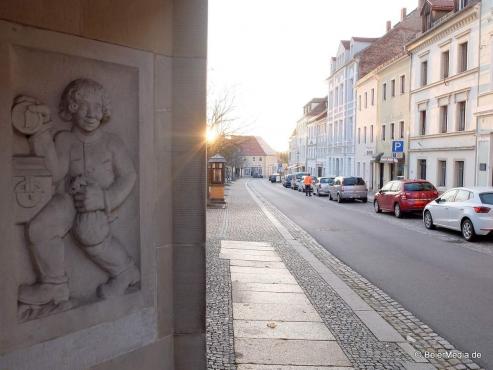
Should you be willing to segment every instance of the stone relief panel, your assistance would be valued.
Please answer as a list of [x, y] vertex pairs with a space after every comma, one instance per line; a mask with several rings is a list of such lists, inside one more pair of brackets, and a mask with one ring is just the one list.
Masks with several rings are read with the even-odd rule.
[[138, 112], [138, 75], [134, 69], [86, 59], [20, 47], [15, 47], [14, 90], [17, 94], [12, 103], [11, 120], [15, 137], [13, 160], [13, 190], [15, 202], [14, 209], [19, 251], [18, 287], [18, 320], [22, 322], [69, 310], [84, 305], [132, 293], [140, 289], [141, 272], [140, 265], [138, 172], [139, 129]]

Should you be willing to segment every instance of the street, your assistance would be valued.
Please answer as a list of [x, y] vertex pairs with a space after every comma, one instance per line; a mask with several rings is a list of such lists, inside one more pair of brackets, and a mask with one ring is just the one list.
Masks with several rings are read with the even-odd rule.
[[430, 231], [425, 229], [419, 216], [409, 216], [400, 220], [389, 214], [375, 214], [371, 203], [363, 204], [359, 202], [339, 204], [329, 201], [327, 197], [319, 198], [315, 196], [308, 199], [301, 193], [261, 179], [248, 181], [249, 186], [310, 234], [328, 251], [380, 288], [458, 348], [471, 354], [475, 352], [481, 353], [481, 358], [474, 361], [486, 368], [491, 368], [493, 361], [493, 337], [491, 333], [493, 322], [491, 311], [493, 304], [493, 243], [490, 237], [473, 244], [465, 242], [459, 234], [443, 230]]

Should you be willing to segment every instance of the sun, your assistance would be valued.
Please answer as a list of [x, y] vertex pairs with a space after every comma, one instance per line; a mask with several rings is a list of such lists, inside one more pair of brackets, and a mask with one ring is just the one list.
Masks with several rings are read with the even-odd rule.
[[206, 139], [208, 143], [212, 143], [216, 140], [217, 136], [217, 132], [216, 134], [215, 130], [208, 128], [206, 132]]

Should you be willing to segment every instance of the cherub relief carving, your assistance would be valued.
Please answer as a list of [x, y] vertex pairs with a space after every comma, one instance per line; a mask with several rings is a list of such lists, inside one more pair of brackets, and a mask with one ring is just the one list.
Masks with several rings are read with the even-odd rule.
[[88, 257], [108, 274], [108, 280], [98, 287], [97, 294], [102, 298], [125, 294], [126, 289], [140, 282], [140, 272], [120, 242], [112, 235], [111, 226], [115, 210], [124, 203], [134, 187], [137, 175], [131, 159], [127, 153], [124, 143], [115, 135], [103, 131], [102, 125], [111, 119], [109, 98], [103, 87], [98, 82], [88, 79], [78, 79], [71, 82], [63, 92], [59, 108], [59, 117], [72, 123], [72, 131], [61, 131], [54, 136], [48, 128], [50, 112], [48, 107], [30, 97], [18, 97], [12, 110], [13, 125], [19, 131], [28, 136], [31, 147], [36, 156], [44, 157], [44, 162], [52, 177], [55, 188], [54, 194], [49, 201], [26, 225], [34, 262], [39, 273], [38, 280], [34, 285], [20, 285], [17, 299], [22, 305], [37, 306], [47, 305], [56, 306], [68, 302], [70, 298], [69, 282], [64, 267], [64, 246], [63, 239], [69, 231]]

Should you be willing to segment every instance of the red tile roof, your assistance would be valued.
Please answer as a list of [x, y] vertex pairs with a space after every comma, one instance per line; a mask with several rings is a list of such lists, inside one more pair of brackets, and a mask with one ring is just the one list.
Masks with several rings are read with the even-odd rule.
[[275, 151], [260, 137], [254, 136], [234, 136], [232, 139], [236, 140], [238, 143], [240, 155], [245, 156], [262, 156], [275, 155]]

